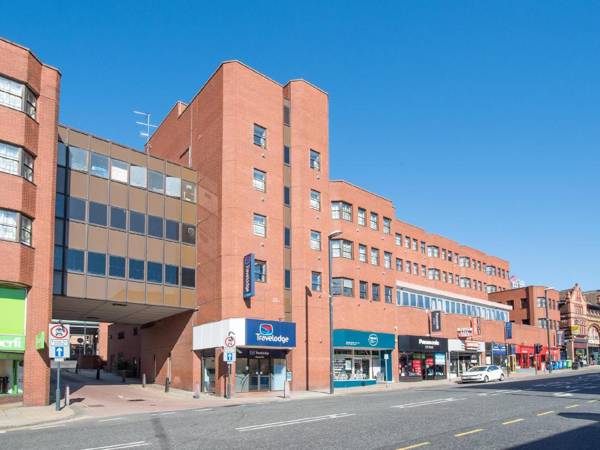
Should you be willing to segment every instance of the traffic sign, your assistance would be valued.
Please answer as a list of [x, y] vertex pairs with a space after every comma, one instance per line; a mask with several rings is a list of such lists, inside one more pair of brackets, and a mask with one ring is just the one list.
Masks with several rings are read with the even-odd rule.
[[49, 355], [51, 359], [60, 359], [69, 358], [70, 354], [70, 325], [66, 325], [54, 323], [50, 323], [49, 326], [48, 340], [49, 346]]
[[224, 350], [223, 357], [223, 361], [227, 363], [227, 364], [231, 364], [236, 361], [236, 351], [235, 347], [231, 347], [229, 348], [225, 348]]
[[236, 343], [235, 338], [235, 333], [232, 331], [230, 331], [225, 339], [224, 343], [226, 348], [231, 348], [235, 347]]

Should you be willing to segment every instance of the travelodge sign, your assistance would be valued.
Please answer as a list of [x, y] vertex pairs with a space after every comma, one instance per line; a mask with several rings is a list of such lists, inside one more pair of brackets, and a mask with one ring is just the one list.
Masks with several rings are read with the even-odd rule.
[[292, 348], [296, 346], [296, 330], [295, 323], [289, 322], [271, 321], [251, 319], [245, 319], [246, 329], [246, 340], [245, 344], [250, 346], [265, 347], [275, 347]]

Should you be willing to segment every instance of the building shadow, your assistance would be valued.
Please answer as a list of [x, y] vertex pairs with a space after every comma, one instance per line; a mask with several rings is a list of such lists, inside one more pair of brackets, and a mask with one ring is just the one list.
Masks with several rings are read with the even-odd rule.
[[600, 427], [597, 422], [600, 422], [600, 414], [596, 413], [560, 413], [558, 416], [571, 419], [593, 421], [596, 423], [584, 426], [564, 432], [559, 433], [521, 445], [510, 447], [511, 450], [525, 450], [574, 449], [583, 450], [600, 448]]

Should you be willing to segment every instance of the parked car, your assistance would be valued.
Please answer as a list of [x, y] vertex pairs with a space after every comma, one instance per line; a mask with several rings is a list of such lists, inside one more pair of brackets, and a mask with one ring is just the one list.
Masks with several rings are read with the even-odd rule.
[[470, 382], [482, 382], [486, 383], [489, 381], [502, 381], [504, 378], [504, 374], [501, 368], [497, 366], [493, 365], [488, 365], [484, 366], [476, 366], [471, 368], [466, 372], [461, 375], [461, 383]]

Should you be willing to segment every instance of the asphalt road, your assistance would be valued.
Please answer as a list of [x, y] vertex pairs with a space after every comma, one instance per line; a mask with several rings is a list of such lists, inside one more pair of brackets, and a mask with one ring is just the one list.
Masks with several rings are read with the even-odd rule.
[[228, 449], [239, 448], [282, 449], [406, 449], [410, 448], [479, 449], [600, 449], [600, 371], [581, 373], [570, 371], [559, 376], [481, 384], [444, 386], [420, 389], [417, 382], [413, 389], [239, 406], [132, 415], [81, 420], [59, 425], [50, 425], [6, 432], [0, 435], [0, 449], [18, 449], [114, 450], [131, 448], [152, 449]]

